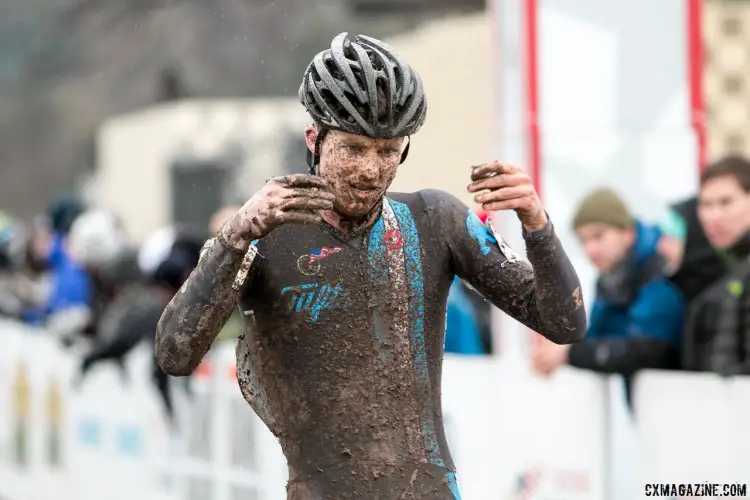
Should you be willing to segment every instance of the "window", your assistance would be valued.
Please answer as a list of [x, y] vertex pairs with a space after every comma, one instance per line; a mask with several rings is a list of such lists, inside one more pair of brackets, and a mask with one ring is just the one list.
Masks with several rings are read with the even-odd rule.
[[223, 204], [225, 187], [230, 179], [231, 170], [217, 161], [193, 159], [182, 159], [174, 162], [171, 174], [172, 196], [172, 218], [173, 222], [201, 229], [208, 228], [211, 217]]

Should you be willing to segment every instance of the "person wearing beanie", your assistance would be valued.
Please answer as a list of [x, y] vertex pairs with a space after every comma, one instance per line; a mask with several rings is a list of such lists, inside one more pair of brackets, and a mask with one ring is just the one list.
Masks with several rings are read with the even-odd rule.
[[629, 229], [633, 227], [635, 223], [625, 204], [616, 192], [607, 188], [602, 188], [594, 191], [584, 198], [580, 204], [573, 218], [573, 229], [577, 231], [580, 228], [593, 223], [597, 223], [615, 228], [624, 229]]
[[678, 367], [680, 342], [685, 313], [685, 302], [679, 288], [665, 275], [666, 261], [657, 251], [662, 232], [655, 226], [649, 226], [636, 219], [616, 192], [606, 187], [592, 192], [582, 200], [575, 213], [572, 225], [586, 256], [598, 271], [595, 300], [591, 309], [589, 327], [584, 341], [572, 346], [558, 346], [547, 343], [539, 344], [532, 356], [532, 364], [537, 374], [548, 375], [564, 364], [603, 373], [615, 373], [625, 375], [626, 381], [639, 369], [670, 369]]

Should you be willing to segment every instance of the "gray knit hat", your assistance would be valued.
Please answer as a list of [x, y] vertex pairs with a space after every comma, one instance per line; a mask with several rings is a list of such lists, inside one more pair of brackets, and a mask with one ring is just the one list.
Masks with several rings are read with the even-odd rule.
[[608, 188], [600, 188], [588, 194], [580, 203], [573, 219], [573, 228], [576, 229], [584, 225], [591, 223], [600, 223], [624, 229], [632, 228], [634, 221], [623, 201], [616, 192]]

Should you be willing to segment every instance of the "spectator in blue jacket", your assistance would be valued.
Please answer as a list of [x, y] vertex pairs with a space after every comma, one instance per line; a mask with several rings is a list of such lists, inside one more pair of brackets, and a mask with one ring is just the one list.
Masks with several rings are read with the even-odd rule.
[[548, 343], [541, 343], [533, 355], [533, 366], [539, 374], [549, 374], [564, 364], [604, 373], [614, 373], [629, 376], [641, 369], [673, 369], [679, 366], [679, 348], [685, 313], [685, 304], [681, 291], [666, 276], [664, 259], [657, 250], [661, 234], [657, 227], [648, 226], [633, 218], [618, 195], [610, 189], [599, 189], [588, 195], [581, 203], [574, 218], [573, 226], [587, 257], [599, 272], [587, 335], [584, 341], [571, 346], [559, 346]]
[[[46, 303], [40, 308], [25, 311], [23, 317], [26, 322], [34, 324], [43, 324], [52, 316], [72, 310], [87, 310], [90, 305], [92, 290], [91, 280], [84, 268], [70, 257], [67, 246], [67, 237], [71, 226], [76, 217], [83, 212], [83, 204], [74, 199], [63, 198], [52, 204], [47, 214], [49, 225], [50, 233], [46, 251], [43, 256], [44, 266], [50, 273], [50, 291]], [[75, 322], [79, 322], [78, 317]]]
[[446, 332], [445, 341], [445, 352], [466, 355], [478, 355], [487, 354], [482, 341], [481, 334], [474, 305], [462, 286], [460, 278], [456, 277], [450, 289], [447, 304]]

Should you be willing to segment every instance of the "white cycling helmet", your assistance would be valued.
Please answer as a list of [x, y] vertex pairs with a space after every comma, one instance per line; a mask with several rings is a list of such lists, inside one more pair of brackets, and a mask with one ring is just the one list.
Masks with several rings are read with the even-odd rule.
[[106, 211], [97, 209], [85, 212], [76, 218], [71, 227], [68, 237], [68, 247], [72, 258], [87, 267], [98, 267], [105, 266], [113, 261], [127, 248], [128, 240], [123, 228], [116, 216]]
[[170, 227], [164, 227], [151, 234], [142, 245], [138, 253], [138, 266], [141, 272], [145, 276], [149, 276], [153, 274], [161, 263], [166, 260], [173, 246], [177, 236], [176, 228]]

